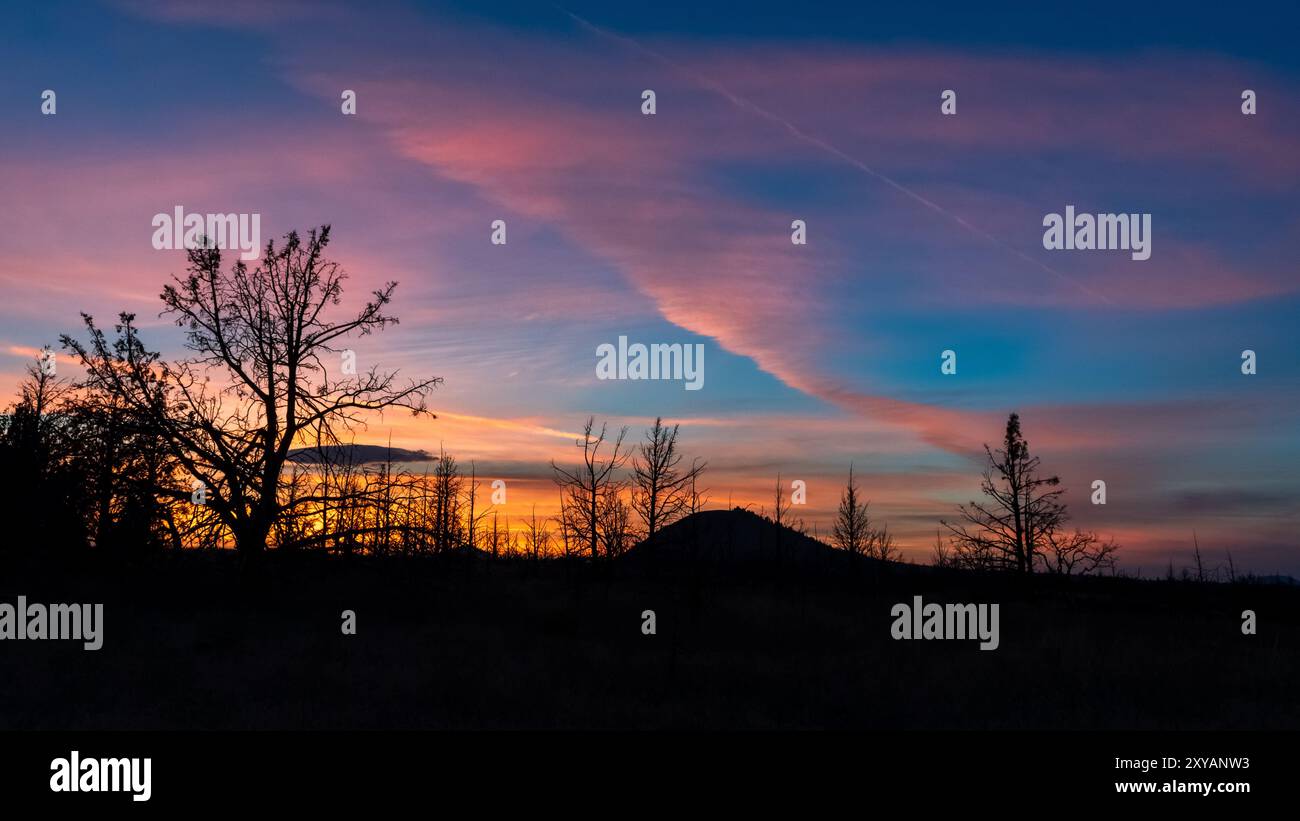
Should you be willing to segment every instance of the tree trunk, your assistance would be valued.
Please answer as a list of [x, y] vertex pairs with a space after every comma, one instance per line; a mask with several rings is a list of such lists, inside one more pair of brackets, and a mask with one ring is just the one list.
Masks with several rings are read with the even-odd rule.
[[255, 520], [245, 524], [235, 532], [236, 547], [239, 553], [246, 557], [254, 557], [264, 552], [266, 548], [267, 537], [271, 528], [271, 522], [267, 520]]

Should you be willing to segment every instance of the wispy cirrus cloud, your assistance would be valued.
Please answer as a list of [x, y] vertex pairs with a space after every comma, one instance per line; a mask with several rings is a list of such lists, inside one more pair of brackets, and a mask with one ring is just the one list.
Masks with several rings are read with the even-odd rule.
[[[191, 112], [167, 134], [100, 128], [91, 147], [69, 132], [23, 132], [20, 155], [0, 159], [0, 213], [11, 232], [0, 253], [13, 345], [32, 347], [81, 311], [133, 310], [152, 320], [158, 287], [184, 260], [148, 248], [149, 216], [180, 202], [197, 210], [261, 211], [266, 236], [329, 221], [355, 291], [397, 278], [403, 324], [357, 346], [366, 361], [449, 377], [435, 398], [438, 423], [389, 416], [365, 435], [427, 448], [433, 435], [528, 477], [539, 500], [552, 498], [541, 465], [573, 455], [567, 432], [590, 412], [633, 426], [652, 404], [594, 384], [591, 347], [624, 328], [709, 341], [710, 394], [669, 408], [712, 462], [720, 486], [757, 501], [782, 465], [808, 473], [816, 516], [827, 516], [847, 462], [856, 461], [882, 511], [901, 523], [909, 545], [922, 547], [938, 514], [977, 489], [977, 456], [1013, 407], [1023, 412], [1032, 442], [1077, 489], [1104, 473], [1122, 491], [1102, 519], [1131, 537], [1174, 549], [1192, 514], [1286, 516], [1271, 479], [1259, 478], [1258, 502], [1187, 505], [1248, 481], [1225, 469], [1232, 446], [1273, 470], [1264, 442], [1284, 435], [1292, 418], [1158, 371], [1136, 396], [1098, 370], [1035, 392], [1052, 360], [1150, 356], [1141, 321], [1219, 334], [1209, 355], [1228, 364], [1265, 331], [1274, 345], [1286, 342], [1286, 329], [1249, 318], [1250, 306], [1294, 299], [1298, 288], [1288, 242], [1300, 220], [1292, 205], [1300, 177], [1297, 113], [1283, 102], [1290, 79], [1260, 66], [1210, 54], [1151, 51], [1054, 55], [876, 43], [635, 35], [557, 19], [535, 31], [484, 22], [470, 13], [381, 4], [371, 11], [345, 5], [122, 2], [136, 19], [192, 34], [213, 25], [267, 82], [245, 94], [238, 118], [223, 110]], [[1044, 252], [1040, 218], [1070, 203], [1086, 209], [1153, 212], [1154, 258]], [[952, 346], [961, 353], [961, 376], [940, 382], [937, 353]], [[1241, 87], [1260, 92], [1261, 113], [1249, 119], [1236, 112]], [[487, 224], [507, 218], [511, 244], [489, 247]], [[222, 66], [193, 65], [195, 83], [221, 86]], [[959, 115], [941, 117], [938, 93], [957, 88]], [[790, 221], [808, 220], [810, 245], [789, 244]], [[337, 113], [342, 89], [358, 91], [358, 116]], [[640, 115], [641, 89], [659, 92], [658, 114]], [[1277, 546], [1281, 531], [1264, 523], [1250, 538]]]

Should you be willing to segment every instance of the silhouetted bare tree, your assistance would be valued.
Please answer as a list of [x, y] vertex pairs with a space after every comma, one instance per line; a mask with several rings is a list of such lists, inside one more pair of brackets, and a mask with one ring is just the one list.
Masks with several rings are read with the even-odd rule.
[[1076, 530], [1070, 533], [1051, 532], [1046, 535], [1046, 549], [1039, 554], [1040, 564], [1046, 572], [1066, 575], [1077, 574], [1086, 574], [1114, 569], [1119, 545], [1112, 539], [1102, 540], [1095, 533]]
[[434, 543], [434, 550], [440, 552], [459, 547], [463, 541], [460, 505], [464, 482], [460, 475], [455, 458], [443, 450], [435, 465], [433, 481], [432, 516], [431, 524]]
[[478, 546], [482, 530], [481, 526], [490, 511], [490, 508], [477, 508], [477, 492], [479, 485], [476, 475], [476, 464], [471, 460], [471, 471], [464, 490], [467, 512], [465, 523], [466, 543], [471, 549]]
[[616, 473], [628, 459], [629, 454], [621, 451], [628, 428], [622, 428], [612, 444], [612, 450], [607, 457], [601, 457], [600, 450], [607, 440], [607, 426], [603, 423], [598, 435], [594, 433], [594, 417], [588, 418], [581, 438], [575, 441], [575, 445], [583, 450], [582, 464], [572, 470], [561, 468], [553, 460], [551, 464], [556, 484], [561, 487], [567, 515], [573, 518], [573, 523], [581, 528], [581, 535], [573, 534], [585, 543], [592, 561], [599, 559], [601, 506], [602, 500], [617, 481]]
[[544, 517], [539, 520], [534, 503], [531, 511], [531, 515], [525, 526], [524, 538], [529, 557], [535, 560], [545, 558], [550, 554], [552, 535], [550, 529], [550, 520]]
[[866, 555], [883, 561], [898, 561], [902, 555], [895, 545], [892, 534], [889, 532], [887, 524], [883, 524], [878, 528], [873, 529], [867, 548]]
[[326, 225], [302, 241], [296, 232], [288, 234], [282, 247], [268, 242], [262, 261], [251, 271], [241, 260], [224, 271], [219, 249], [204, 247], [188, 251], [189, 273], [163, 288], [164, 313], [184, 329], [189, 358], [167, 363], [141, 343], [130, 314], [123, 314], [113, 342], [84, 314], [88, 343], [64, 335], [63, 344], [77, 355], [88, 374], [87, 384], [120, 399], [135, 421], [158, 432], [183, 470], [207, 486], [207, 502], [246, 556], [262, 552], [272, 527], [284, 512], [284, 468], [292, 446], [337, 444], [339, 431], [362, 425], [368, 413], [398, 406], [424, 414], [427, 393], [442, 380], [437, 377], [399, 384], [394, 373], [383, 373], [372, 367], [362, 373], [331, 375], [325, 362], [349, 336], [370, 334], [398, 321], [385, 312], [397, 283], [386, 284], [352, 317], [338, 322], [329, 317], [340, 303], [345, 275], [338, 265], [323, 256], [331, 232]]
[[772, 519], [777, 525], [784, 526], [788, 526], [791, 503], [787, 500], [781, 475], [778, 471], [775, 487], [774, 498], [774, 508]]
[[698, 482], [699, 476], [692, 476], [689, 484], [687, 510], [691, 514], [697, 513], [703, 510], [708, 501], [708, 488], [702, 490], [698, 488]]
[[986, 503], [972, 502], [959, 508], [963, 521], [956, 523], [942, 522], [952, 534], [955, 551], [963, 564], [994, 569], [1007, 569], [1022, 573], [1033, 573], [1036, 552], [1045, 545], [1046, 533], [1058, 529], [1064, 517], [1059, 477], [1042, 477], [1038, 475], [1040, 459], [1030, 456], [1027, 443], [1022, 436], [1018, 414], [1012, 413], [1008, 419], [1002, 448], [996, 451], [984, 446], [989, 465], [984, 471], [981, 490], [990, 501]]
[[948, 568], [956, 566], [956, 563], [951, 546], [944, 541], [940, 532], [937, 529], [935, 542], [931, 556], [931, 563], [934, 567], [943, 568]]
[[1008, 570], [1029, 575], [1039, 567], [1055, 572], [1085, 572], [1112, 565], [1116, 547], [1112, 542], [1101, 544], [1094, 535], [1077, 531], [1070, 537], [1062, 532], [1068, 516], [1059, 477], [1039, 475], [1040, 459], [1030, 455], [1028, 445], [1022, 434], [1018, 414], [1012, 413], [1008, 418], [1002, 448], [996, 451], [984, 445], [989, 465], [984, 472], [980, 489], [989, 501], [984, 503], [974, 502], [960, 506], [961, 522], [941, 522], [950, 532], [955, 562], [962, 566], [981, 569]]
[[842, 495], [832, 531], [832, 540], [835, 546], [852, 554], [889, 561], [896, 560], [899, 556], [886, 526], [873, 527], [869, 512], [869, 502], [862, 499], [851, 465], [848, 480]]
[[657, 416], [632, 462], [632, 506], [644, 525], [646, 540], [652, 539], [659, 529], [677, 520], [690, 510], [693, 500], [693, 486], [706, 466], [696, 461], [688, 469], [680, 466], [683, 458], [677, 447], [679, 426], [666, 427]]
[[632, 506], [623, 498], [623, 488], [617, 483], [610, 483], [601, 494], [599, 520], [600, 539], [603, 555], [607, 558], [616, 558], [624, 553], [635, 543], [637, 534], [634, 527]]
[[871, 539], [870, 521], [868, 510], [868, 503], [860, 499], [858, 488], [851, 464], [847, 483], [840, 500], [837, 516], [833, 526], [832, 537], [835, 546], [853, 555], [864, 555]]

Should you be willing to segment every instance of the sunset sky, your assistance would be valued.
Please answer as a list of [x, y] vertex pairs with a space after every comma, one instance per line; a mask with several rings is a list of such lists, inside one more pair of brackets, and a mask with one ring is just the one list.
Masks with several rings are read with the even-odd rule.
[[[176, 356], [181, 335], [158, 311], [161, 285], [185, 267], [184, 252], [152, 248], [152, 216], [173, 211], [261, 214], [262, 239], [331, 223], [331, 254], [349, 271], [348, 305], [389, 279], [400, 282], [393, 307], [401, 325], [355, 342], [359, 363], [446, 379], [430, 399], [437, 421], [390, 414], [372, 424], [364, 441], [451, 452], [509, 486], [508, 516], [555, 509], [548, 461], [574, 459], [573, 438], [587, 416], [630, 427], [635, 440], [657, 413], [680, 425], [686, 455], [708, 459], [712, 505], [768, 506], [776, 475], [808, 482], [808, 504], [794, 512], [825, 535], [850, 463], [909, 558], [926, 561], [939, 519], [977, 495], [983, 443], [998, 441], [1007, 412], [1019, 411], [1030, 446], [1063, 479], [1076, 523], [1122, 541], [1122, 568], [1150, 575], [1190, 563], [1193, 531], [1211, 562], [1300, 576], [1300, 271], [1300, 57], [1292, 38], [1300, 19], [1235, 9], [1221, 18], [1088, 4], [1043, 18], [1028, 7], [998, 15], [913, 4], [871, 15], [860, 5], [761, 3], [742, 14], [668, 3], [343, 4], [234, 2], [49, 3], [8, 14], [0, 33], [0, 385], [6, 402], [36, 349], [78, 329], [81, 310], [108, 326], [120, 310], [135, 311], [150, 343]], [[680, 382], [597, 381], [595, 348], [622, 335], [634, 342], [705, 344], [705, 388], [687, 392]], [[1043, 250], [1043, 215], [1078, 210], [1152, 214], [1152, 254]], [[508, 245], [488, 242], [494, 219], [508, 222]], [[1107, 505], [1089, 504], [1092, 480], [1107, 481]], [[807, 221], [808, 245], [791, 245], [793, 219]], [[340, 113], [342, 90], [357, 91], [357, 116]], [[942, 90], [957, 91], [957, 115], [940, 114]], [[1258, 374], [1241, 374], [1242, 350], [1258, 352]], [[40, 114], [42, 90], [57, 92], [57, 115]], [[1257, 92], [1258, 114], [1241, 114], [1242, 89]], [[957, 352], [957, 374], [939, 373], [944, 349]], [[657, 92], [657, 114], [641, 114], [642, 90]]]

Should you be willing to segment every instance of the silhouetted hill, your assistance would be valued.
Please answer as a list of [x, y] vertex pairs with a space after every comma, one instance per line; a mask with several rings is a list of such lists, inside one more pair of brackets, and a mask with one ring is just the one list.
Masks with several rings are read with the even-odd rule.
[[291, 462], [302, 464], [317, 464], [327, 462], [331, 464], [363, 464], [389, 461], [396, 462], [428, 461], [434, 457], [422, 450], [411, 450], [380, 445], [369, 445], [351, 444], [292, 449], [287, 459]]
[[660, 530], [653, 539], [640, 542], [622, 558], [629, 565], [656, 564], [685, 564], [709, 566], [719, 569], [733, 567], [835, 572], [852, 568], [912, 567], [848, 554], [811, 537], [742, 508], [737, 507], [730, 510], [709, 510], [692, 514]]

